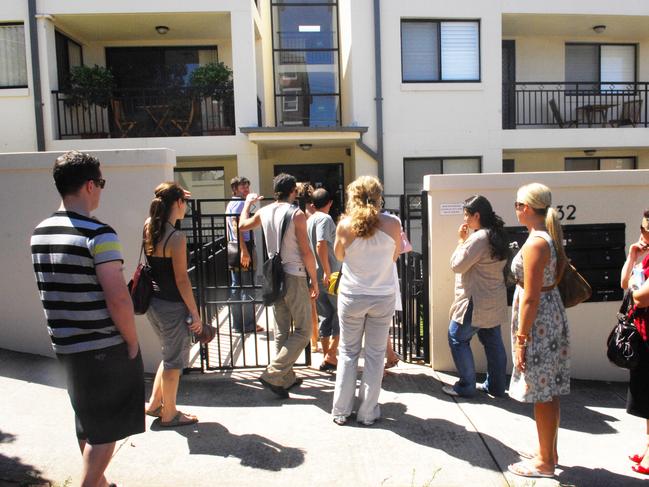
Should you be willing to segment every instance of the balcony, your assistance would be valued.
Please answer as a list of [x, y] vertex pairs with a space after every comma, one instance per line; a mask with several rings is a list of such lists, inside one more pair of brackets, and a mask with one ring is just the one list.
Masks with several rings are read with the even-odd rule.
[[90, 105], [84, 106], [71, 104], [65, 91], [53, 91], [58, 140], [86, 138], [125, 138], [235, 135], [235, 128], [233, 94], [229, 92], [219, 100], [195, 95], [188, 88], [175, 88], [171, 89], [121, 89], [115, 93], [109, 106]]

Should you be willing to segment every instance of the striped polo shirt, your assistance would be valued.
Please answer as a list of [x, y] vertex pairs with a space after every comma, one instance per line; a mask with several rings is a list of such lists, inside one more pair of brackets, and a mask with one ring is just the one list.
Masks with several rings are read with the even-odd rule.
[[115, 326], [108, 312], [103, 291], [97, 279], [96, 265], [113, 261], [123, 261], [121, 245], [114, 230], [109, 226], [91, 218], [69, 211], [58, 211], [37, 226], [31, 238], [32, 261], [54, 351], [59, 354], [69, 354], [101, 349], [123, 343], [123, 338]]

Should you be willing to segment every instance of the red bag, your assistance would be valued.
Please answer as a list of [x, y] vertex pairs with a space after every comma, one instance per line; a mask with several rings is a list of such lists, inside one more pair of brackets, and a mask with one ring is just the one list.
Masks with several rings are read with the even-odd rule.
[[142, 257], [144, 248], [143, 244], [140, 254], [139, 262], [132, 278], [127, 285], [133, 302], [134, 311], [137, 316], [146, 313], [150, 303], [153, 292], [153, 280], [151, 276], [151, 268], [144, 254], [144, 262], [142, 262]]

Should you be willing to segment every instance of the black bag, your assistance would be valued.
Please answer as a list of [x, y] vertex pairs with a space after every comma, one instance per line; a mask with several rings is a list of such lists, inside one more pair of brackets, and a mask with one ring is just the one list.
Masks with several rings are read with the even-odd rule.
[[[144, 252], [144, 242], [141, 249], [138, 265], [132, 278], [127, 285], [133, 302], [134, 311], [136, 315], [141, 315], [147, 312], [153, 292], [153, 280], [151, 274], [151, 268]], [[144, 262], [142, 262], [142, 257], [144, 253]]]
[[636, 312], [635, 307], [631, 313], [628, 312], [632, 302], [632, 290], [628, 290], [625, 295], [621, 306], [617, 316], [618, 321], [609, 335], [607, 342], [607, 358], [615, 365], [622, 368], [631, 369], [637, 367], [640, 361], [640, 356], [645, 346], [644, 342], [639, 332], [633, 322]]
[[504, 268], [503, 269], [503, 274], [505, 286], [509, 288], [514, 286], [517, 284], [517, 280], [514, 274], [511, 269], [513, 260], [519, 250], [519, 246], [517, 240], [509, 243], [507, 255], [507, 260]]
[[265, 307], [276, 303], [286, 295], [286, 289], [284, 283], [284, 274], [280, 252], [283, 238], [289, 223], [293, 216], [297, 208], [291, 208], [286, 213], [283, 219], [278, 244], [277, 251], [271, 254], [270, 257], [263, 262], [262, 271], [262, 296]]
[[240, 251], [238, 241], [227, 241], [227, 254], [228, 266], [231, 268], [236, 268], [240, 267]]

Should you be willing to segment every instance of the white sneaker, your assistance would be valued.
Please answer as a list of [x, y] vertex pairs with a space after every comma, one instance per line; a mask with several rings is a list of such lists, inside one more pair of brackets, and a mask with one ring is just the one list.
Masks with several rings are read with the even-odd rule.
[[375, 420], [360, 420], [357, 422], [365, 426], [372, 426], [375, 422], [377, 420], [373, 419]]
[[450, 396], [457, 397], [461, 396], [455, 391], [455, 390], [453, 386], [449, 385], [446, 385], [442, 387], [442, 392]]

